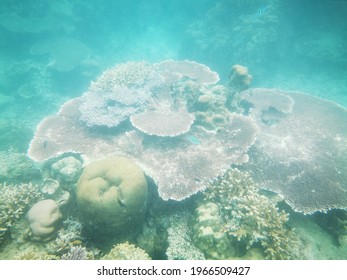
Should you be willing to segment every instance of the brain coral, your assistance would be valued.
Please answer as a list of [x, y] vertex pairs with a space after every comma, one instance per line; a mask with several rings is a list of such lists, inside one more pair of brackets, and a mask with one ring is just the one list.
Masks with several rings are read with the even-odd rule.
[[122, 157], [110, 157], [90, 163], [84, 170], [77, 184], [76, 191], [77, 204], [85, 227], [89, 231], [92, 236], [100, 241], [104, 238], [111, 241], [114, 239], [121, 240], [134, 237], [139, 233], [140, 227], [145, 215], [147, 204], [147, 198], [148, 190], [146, 180], [143, 172], [133, 161], [128, 158]]

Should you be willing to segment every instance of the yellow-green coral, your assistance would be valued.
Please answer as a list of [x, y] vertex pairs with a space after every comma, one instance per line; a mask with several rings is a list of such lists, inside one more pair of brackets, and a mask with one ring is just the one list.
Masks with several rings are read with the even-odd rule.
[[112, 248], [110, 252], [101, 258], [103, 260], [149, 260], [151, 259], [147, 253], [143, 250], [139, 248], [134, 245], [127, 242], [123, 243], [121, 243], [116, 245]]
[[254, 247], [261, 246], [267, 259], [292, 259], [301, 258], [297, 250], [299, 241], [294, 232], [285, 225], [289, 217], [283, 210], [279, 210], [273, 202], [265, 196], [260, 194], [252, 179], [248, 174], [232, 168], [227, 173], [211, 184], [204, 192], [204, 204], [212, 202], [218, 205], [219, 209], [219, 215], [223, 224], [224, 230], [228, 235], [231, 243], [238, 247], [239, 252], [247, 253], [248, 250]]

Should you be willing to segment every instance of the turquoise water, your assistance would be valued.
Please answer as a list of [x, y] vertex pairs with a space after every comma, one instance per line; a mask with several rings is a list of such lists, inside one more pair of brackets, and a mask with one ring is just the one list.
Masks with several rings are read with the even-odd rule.
[[[256, 184], [280, 196], [278, 206], [290, 216], [285, 228], [298, 228], [297, 236], [305, 241], [312, 231], [315, 237], [304, 256], [275, 254], [273, 258], [346, 259], [347, 232], [345, 228], [347, 199], [340, 192], [345, 191], [347, 137], [346, 133], [347, 105], [347, 1], [215, 0], [182, 0], [50, 1], [20, 1], [2, 0], [0, 6], [0, 180], [3, 199], [14, 196], [23, 207], [17, 219], [7, 206], [9, 217], [0, 217], [0, 258], [16, 258], [10, 251], [26, 221], [25, 214], [39, 198], [45, 178], [59, 182], [61, 188], [75, 199], [75, 185], [84, 166], [99, 157], [114, 153], [134, 159], [147, 176], [150, 197], [145, 218], [147, 222], [129, 242], [143, 249], [152, 258], [272, 258], [257, 238], [251, 252], [245, 244], [235, 246], [236, 232], [251, 231], [252, 227], [235, 230], [226, 222], [222, 230], [229, 233], [229, 255], [224, 252], [211, 253], [211, 248], [204, 247], [197, 231], [202, 197], [189, 196], [189, 188], [196, 187], [199, 194], [220, 207], [225, 202], [213, 200], [203, 190], [215, 176], [224, 174], [229, 165], [250, 173]], [[60, 206], [63, 216], [54, 237], [74, 232], [74, 236], [59, 254], [53, 236], [39, 242], [51, 242], [43, 252], [49, 258], [59, 258], [74, 246], [83, 246], [97, 259], [109, 251], [111, 245], [95, 239], [86, 225], [80, 230], [78, 223], [84, 224], [78, 208], [70, 206]], [[127, 65], [128, 69], [144, 73], [135, 75], [135, 81], [118, 90], [137, 94], [137, 99], [126, 100], [107, 91], [106, 107], [93, 111], [97, 117], [115, 112], [120, 121], [85, 116], [85, 112], [97, 103], [90, 100], [99, 94], [92, 91], [90, 85], [102, 86], [101, 75], [109, 69], [119, 69], [117, 65]], [[187, 255], [166, 249], [176, 234], [166, 221], [179, 228], [190, 222], [194, 218], [195, 233], [181, 232], [182, 238], [194, 244]], [[146, 126], [140, 121], [149, 118], [149, 108], [159, 110], [155, 118], [166, 120], [169, 126], [185, 117], [186, 123], [176, 131], [158, 130]], [[219, 81], [205, 83], [183, 67], [204, 67], [209, 66], [212, 76], [219, 74]], [[28, 187], [29, 181], [38, 186], [39, 192], [27, 199], [21, 194], [11, 194], [6, 184]], [[77, 162], [66, 164], [76, 172], [67, 179], [69, 171], [55, 171], [53, 164], [67, 155], [74, 155]], [[60, 129], [50, 122], [42, 133], [47, 137], [40, 142], [35, 132], [44, 118], [54, 116], [66, 129]], [[165, 70], [185, 77], [170, 84], [171, 97], [162, 92]], [[247, 67], [249, 82], [229, 78], [233, 64]], [[312, 192], [318, 207], [297, 198], [294, 192], [301, 194], [301, 185], [308, 186], [302, 193]], [[83, 116], [77, 121], [65, 105], [70, 99], [78, 105]], [[195, 61], [200, 65], [174, 66], [159, 64], [166, 60]], [[231, 119], [250, 134], [239, 134], [225, 130]], [[261, 98], [242, 91], [249, 88], [271, 88]], [[172, 194], [163, 187], [175, 180], [182, 185], [188, 177], [187, 187], [177, 187]], [[251, 159], [247, 162], [240, 156], [236, 161], [229, 149], [239, 149]], [[332, 201], [322, 200], [324, 189], [321, 182], [331, 188]], [[178, 158], [173, 172], [162, 177], [159, 173], [168, 170], [172, 158]], [[158, 246], [148, 246], [154, 239], [162, 240]], [[170, 116], [162, 114], [168, 107], [173, 110]], [[319, 243], [325, 244], [325, 253], [317, 248]], [[246, 136], [245, 145], [236, 140]], [[306, 170], [308, 175], [301, 175], [298, 170]], [[262, 200], [261, 194], [257, 193], [254, 199]], [[66, 112], [57, 114], [62, 105]], [[82, 101], [75, 99], [87, 93]], [[226, 147], [228, 140], [234, 147]], [[120, 205], [127, 205], [119, 198]], [[213, 211], [211, 204], [206, 211]], [[95, 246], [99, 251], [91, 252]], [[285, 159], [277, 157], [281, 153]]]

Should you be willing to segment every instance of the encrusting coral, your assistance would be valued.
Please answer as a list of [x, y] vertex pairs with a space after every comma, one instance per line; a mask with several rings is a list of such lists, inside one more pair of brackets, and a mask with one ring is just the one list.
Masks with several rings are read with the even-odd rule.
[[[198, 238], [207, 238], [204, 236], [210, 236], [210, 243], [216, 246], [205, 246], [200, 249], [208, 250], [205, 254], [208, 256], [213, 256], [213, 250], [217, 250], [218, 256], [233, 258], [245, 256], [248, 250], [252, 248], [261, 247], [267, 259], [295, 259], [302, 258], [298, 250], [300, 241], [296, 236], [294, 231], [285, 226], [289, 216], [283, 210], [279, 210], [276, 206], [270, 199], [263, 195], [259, 194], [258, 189], [248, 174], [237, 169], [231, 168], [226, 173], [211, 184], [203, 193], [203, 202], [197, 209], [196, 215], [195, 236], [197, 245], [201, 244]], [[221, 239], [225, 250], [223, 256], [223, 249], [219, 253], [217, 244], [221, 244]], [[231, 244], [225, 244], [225, 233], [226, 233]]]

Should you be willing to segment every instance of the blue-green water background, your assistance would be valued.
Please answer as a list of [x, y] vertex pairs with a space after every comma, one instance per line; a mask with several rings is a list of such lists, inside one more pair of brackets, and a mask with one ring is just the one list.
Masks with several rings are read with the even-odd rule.
[[[231, 65], [240, 64], [247, 66], [253, 77], [253, 87], [275, 87], [300, 91], [335, 101], [347, 107], [347, 1], [321, 0], [218, 0], [135, 0], [100, 0], [96, 1], [78, 0], [47, 1], [43, 0], [0, 0], [0, 150], [7, 150], [11, 148], [20, 152], [26, 151], [36, 125], [44, 117], [56, 112], [60, 104], [73, 97], [81, 95], [102, 71], [115, 64], [130, 61], [146, 60], [156, 62], [166, 59], [190, 59], [209, 66], [220, 74], [221, 82], [226, 81]], [[32, 47], [55, 38], [73, 39], [84, 44], [89, 50], [89, 54], [69, 71], [60, 71], [51, 66], [52, 62], [49, 54], [33, 55]]]

